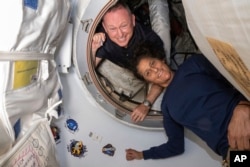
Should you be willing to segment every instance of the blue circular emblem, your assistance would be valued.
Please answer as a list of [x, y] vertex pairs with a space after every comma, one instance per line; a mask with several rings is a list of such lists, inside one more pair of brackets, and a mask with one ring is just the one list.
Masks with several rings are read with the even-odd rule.
[[78, 128], [78, 123], [73, 119], [67, 119], [66, 122], [68, 129], [73, 130], [71, 131], [76, 131]]

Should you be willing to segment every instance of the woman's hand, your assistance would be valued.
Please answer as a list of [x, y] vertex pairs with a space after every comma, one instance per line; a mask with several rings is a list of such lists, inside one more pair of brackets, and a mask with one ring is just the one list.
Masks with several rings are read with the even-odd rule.
[[145, 104], [141, 104], [139, 105], [133, 109], [133, 111], [131, 115], [131, 120], [136, 123], [140, 121], [143, 121], [147, 115], [150, 109], [149, 107], [144, 105]]
[[133, 149], [127, 149], [126, 152], [126, 158], [128, 161], [135, 160], [135, 159], [139, 160], [143, 159], [143, 153], [135, 150]]

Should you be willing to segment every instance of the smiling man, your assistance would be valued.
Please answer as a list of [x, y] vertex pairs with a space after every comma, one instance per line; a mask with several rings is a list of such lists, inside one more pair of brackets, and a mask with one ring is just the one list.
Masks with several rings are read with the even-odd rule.
[[[107, 59], [116, 64], [124, 68], [131, 69], [131, 61], [133, 61], [133, 55], [134, 47], [139, 43], [146, 40], [153, 42], [163, 50], [163, 42], [159, 36], [151, 29], [148, 28], [137, 22], [135, 16], [130, 10], [126, 3], [121, 2], [123, 1], [118, 1], [115, 5], [108, 9], [108, 10], [104, 15], [102, 19], [102, 24], [101, 31], [97, 32], [93, 37], [92, 42], [92, 55], [95, 59], [95, 64], [96, 66], [100, 63], [102, 59]], [[162, 88], [156, 85], [152, 85], [150, 90], [146, 98], [143, 103], [134, 108], [132, 113], [131, 118], [135, 123], [139, 121], [143, 121], [148, 113], [153, 102], [155, 101], [162, 91]]]

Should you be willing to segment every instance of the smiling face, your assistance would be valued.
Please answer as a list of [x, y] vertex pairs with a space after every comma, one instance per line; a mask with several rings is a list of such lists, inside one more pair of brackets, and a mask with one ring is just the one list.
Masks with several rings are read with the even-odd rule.
[[119, 7], [108, 12], [104, 15], [102, 24], [106, 32], [111, 40], [115, 43], [121, 47], [127, 47], [128, 44], [133, 34], [133, 30], [135, 25], [135, 16], [128, 11], [129, 10], [123, 7], [124, 6], [119, 6]]
[[137, 70], [138, 74], [142, 76], [145, 80], [152, 83], [157, 84], [163, 87], [167, 87], [172, 80], [174, 75], [173, 71], [166, 65], [164, 61], [156, 58], [149, 57], [145, 57], [141, 59], [137, 66]]

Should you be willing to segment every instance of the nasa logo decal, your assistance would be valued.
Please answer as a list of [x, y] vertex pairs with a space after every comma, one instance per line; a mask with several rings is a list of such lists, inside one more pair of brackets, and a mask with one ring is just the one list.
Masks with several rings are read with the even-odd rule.
[[79, 129], [78, 124], [74, 119], [70, 118], [69, 117], [66, 121], [65, 126], [69, 129], [67, 130], [71, 130], [69, 131], [73, 133], [79, 130], [78, 127]]

